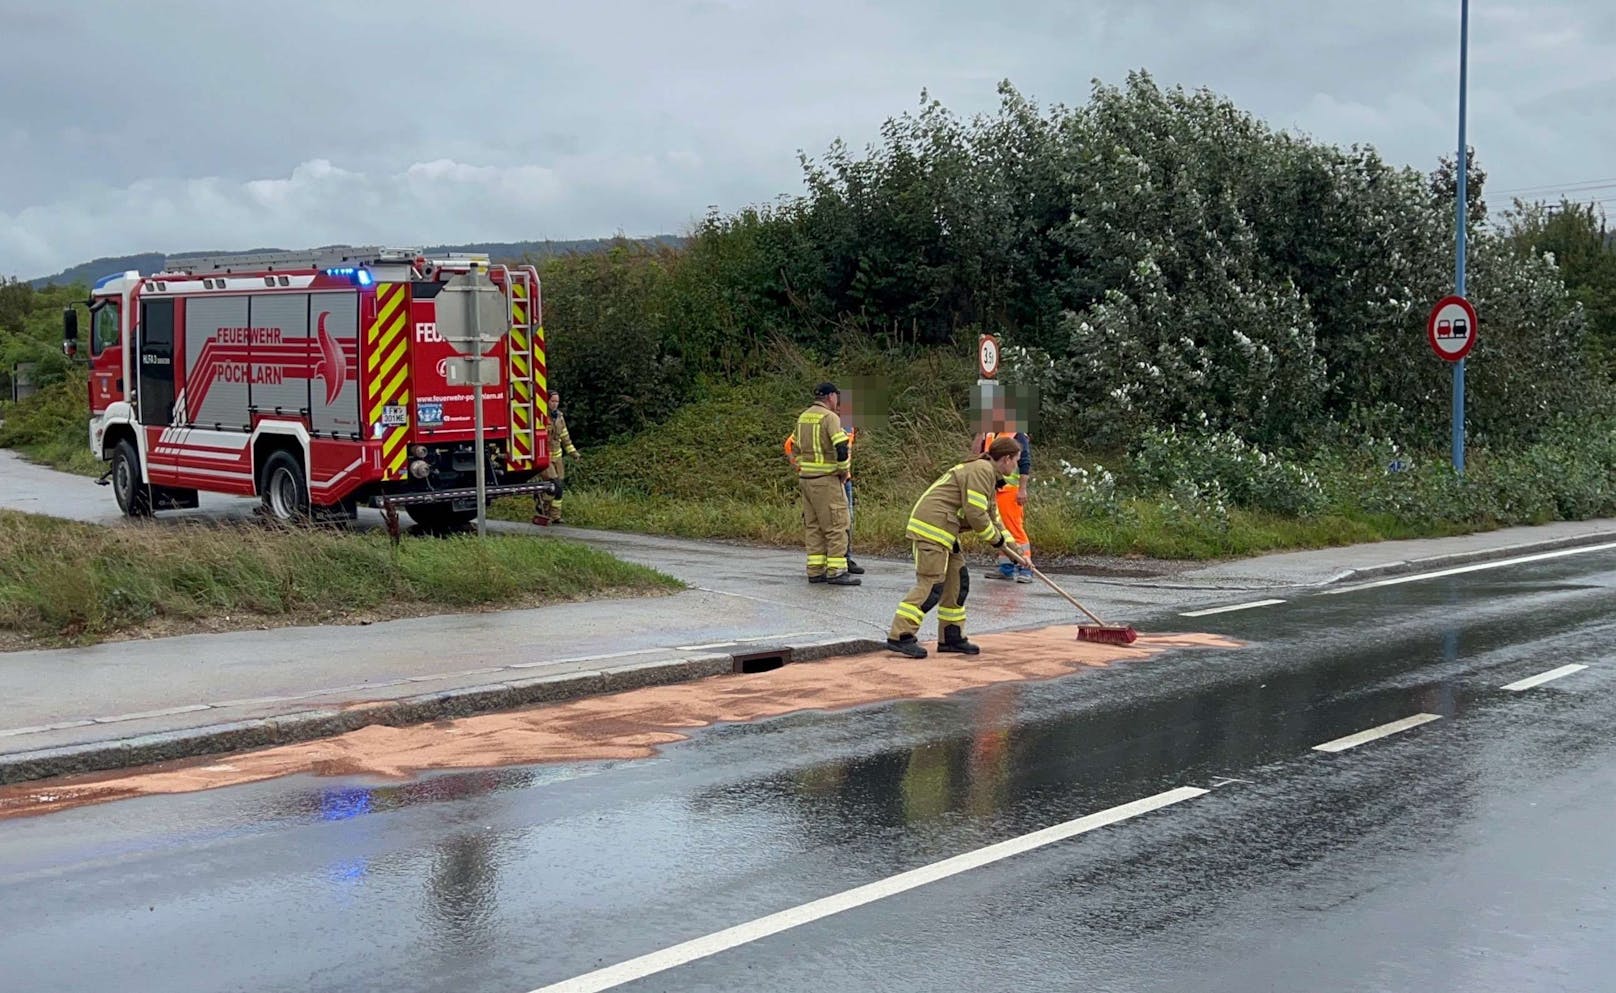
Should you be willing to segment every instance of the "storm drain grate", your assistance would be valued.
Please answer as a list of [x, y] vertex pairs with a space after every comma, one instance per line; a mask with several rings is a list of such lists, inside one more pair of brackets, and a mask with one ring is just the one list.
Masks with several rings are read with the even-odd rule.
[[779, 669], [791, 661], [791, 648], [756, 651], [745, 654], [737, 654], [733, 656], [733, 674], [755, 674]]

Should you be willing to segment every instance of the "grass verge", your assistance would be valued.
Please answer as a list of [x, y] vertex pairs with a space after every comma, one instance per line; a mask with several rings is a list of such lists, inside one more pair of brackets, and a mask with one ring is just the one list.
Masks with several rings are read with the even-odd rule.
[[516, 608], [604, 595], [643, 595], [671, 592], [682, 585], [672, 578], [580, 544], [546, 538], [501, 536], [482, 541], [469, 537], [407, 541], [395, 549], [385, 535], [319, 531], [286, 531], [261, 525], [155, 522], [113, 528], [0, 510], [0, 638], [14, 648], [29, 644], [80, 644], [144, 634], [174, 634], [308, 623], [348, 623], [485, 608]]
[[[1331, 547], [1390, 539], [1463, 533], [1476, 528], [1406, 526], [1387, 515], [1337, 513], [1303, 520], [1232, 508], [1219, 522], [1169, 513], [1153, 502], [1143, 499], [1126, 502], [1122, 516], [1090, 516], [1064, 503], [1029, 504], [1028, 534], [1041, 561], [1053, 564], [1086, 556], [1111, 556], [1171, 560], [1209, 560], [1285, 550]], [[783, 501], [762, 504], [721, 498], [675, 501], [628, 491], [578, 489], [567, 491], [567, 523], [573, 526], [686, 538], [734, 540], [779, 547], [800, 546], [802, 537], [799, 506]], [[910, 505], [861, 499], [855, 510], [854, 553], [907, 557], [910, 547], [905, 533]], [[532, 514], [531, 502], [511, 500], [495, 504], [492, 517], [526, 521]]]

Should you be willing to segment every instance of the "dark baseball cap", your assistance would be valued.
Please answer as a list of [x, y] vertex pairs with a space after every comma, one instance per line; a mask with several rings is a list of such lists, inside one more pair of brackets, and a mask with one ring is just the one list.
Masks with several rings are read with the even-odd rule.
[[835, 384], [830, 382], [822, 382], [814, 388], [813, 395], [816, 397], [824, 397], [841, 392]]

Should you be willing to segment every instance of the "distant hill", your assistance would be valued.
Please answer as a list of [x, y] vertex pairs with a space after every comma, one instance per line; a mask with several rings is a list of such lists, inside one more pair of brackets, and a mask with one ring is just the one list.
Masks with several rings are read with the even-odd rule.
[[[133, 269], [145, 273], [159, 271], [168, 255], [214, 254], [223, 256], [240, 255], [286, 250], [275, 248], [255, 248], [237, 251], [146, 253], [125, 256], [100, 258], [74, 266], [52, 275], [34, 279], [29, 282], [37, 288], [50, 284], [65, 285], [77, 282], [89, 285], [104, 276]], [[472, 252], [485, 253], [497, 260], [515, 260], [529, 254], [539, 258], [558, 255], [596, 252], [606, 249], [620, 239], [585, 239], [566, 241], [532, 241], [501, 243], [477, 243], [429, 246], [424, 249], [427, 254], [450, 252]], [[685, 240], [669, 234], [650, 238], [621, 239], [646, 244], [654, 244], [677, 247]]]

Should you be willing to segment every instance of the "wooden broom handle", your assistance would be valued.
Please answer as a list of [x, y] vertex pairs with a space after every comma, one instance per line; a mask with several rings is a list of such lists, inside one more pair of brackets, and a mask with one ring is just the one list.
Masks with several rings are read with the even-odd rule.
[[1007, 542], [1002, 550], [1017, 564], [1027, 568], [1035, 576], [1087, 616], [1097, 625], [1106, 626], [1100, 618], [1028, 562], [1023, 559], [1016, 550], [1011, 548]]

